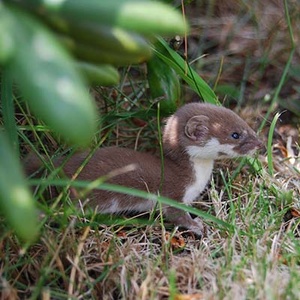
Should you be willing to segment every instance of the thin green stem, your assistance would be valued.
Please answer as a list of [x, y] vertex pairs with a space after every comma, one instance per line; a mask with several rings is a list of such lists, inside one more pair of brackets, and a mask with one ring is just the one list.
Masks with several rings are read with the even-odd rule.
[[288, 8], [287, 0], [284, 0], [284, 4], [285, 16], [288, 27], [289, 37], [290, 35], [291, 46], [291, 50], [286, 64], [284, 69], [279, 83], [276, 89], [272, 100], [268, 110], [263, 121], [260, 126], [259, 131], [263, 130], [262, 129], [265, 125], [270, 115], [274, 108], [274, 107], [278, 100], [279, 95], [287, 76], [292, 60], [296, 48], [295, 46], [295, 42], [293, 34], [293, 30], [292, 27], [289, 13]]
[[[205, 220], [210, 221], [222, 227], [229, 232], [233, 232], [235, 229], [232, 225], [210, 214], [196, 208], [188, 206], [166, 197], [160, 196], [143, 191], [123, 186], [104, 183], [105, 179], [102, 177], [92, 182], [83, 181], [75, 180], [77, 181], [72, 181], [68, 179], [55, 179], [51, 180], [47, 179], [47, 184], [53, 186], [61, 186], [63, 187], [67, 185], [70, 186], [81, 188], [97, 189], [120, 193], [129, 195], [145, 199], [159, 202], [185, 211], [193, 214], [204, 219]], [[33, 185], [39, 185], [42, 181], [39, 179], [33, 179], [28, 182]], [[240, 231], [241, 234], [245, 234], [244, 232]]]
[[281, 114], [277, 113], [276, 114], [274, 117], [270, 126], [270, 129], [268, 135], [267, 152], [267, 158], [269, 174], [272, 176], [274, 175], [273, 161], [272, 150], [272, 144], [275, 127], [280, 115]]
[[162, 138], [162, 134], [160, 122], [160, 102], [158, 102], [157, 117], [157, 126], [158, 138], [160, 154], [161, 162], [161, 177], [159, 191], [161, 192], [164, 181], [164, 156], [163, 149]]

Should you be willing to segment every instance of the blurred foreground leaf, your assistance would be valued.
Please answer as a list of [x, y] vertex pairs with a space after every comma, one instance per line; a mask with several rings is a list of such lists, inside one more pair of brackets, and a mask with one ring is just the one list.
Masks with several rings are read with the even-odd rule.
[[15, 153], [9, 143], [9, 141], [3, 132], [0, 132], [0, 209], [1, 215], [4, 215], [7, 221], [16, 232], [21, 239], [27, 242], [33, 242], [37, 236], [39, 229], [38, 225], [37, 212], [33, 198], [27, 185], [17, 158], [15, 157]]

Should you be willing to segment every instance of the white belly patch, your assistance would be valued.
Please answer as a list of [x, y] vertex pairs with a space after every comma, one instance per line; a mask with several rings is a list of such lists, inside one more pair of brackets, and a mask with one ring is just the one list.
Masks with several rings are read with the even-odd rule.
[[207, 184], [210, 179], [213, 167], [213, 160], [206, 160], [195, 158], [191, 158], [191, 162], [193, 165], [195, 173], [195, 179], [193, 183], [186, 188], [182, 201], [187, 204], [191, 204], [199, 195], [205, 188]]

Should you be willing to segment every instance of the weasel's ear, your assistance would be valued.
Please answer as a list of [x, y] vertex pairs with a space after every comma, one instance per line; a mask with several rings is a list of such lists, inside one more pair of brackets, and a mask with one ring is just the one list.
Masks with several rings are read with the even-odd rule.
[[207, 134], [209, 130], [208, 129], [208, 125], [209, 119], [207, 116], [203, 115], [199, 115], [193, 117], [189, 119], [185, 127], [185, 133], [187, 137], [194, 141], [205, 140], [206, 140]]

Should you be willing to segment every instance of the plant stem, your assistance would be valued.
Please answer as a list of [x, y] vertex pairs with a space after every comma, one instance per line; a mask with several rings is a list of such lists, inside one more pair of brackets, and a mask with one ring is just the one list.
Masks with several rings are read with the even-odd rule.
[[18, 134], [17, 128], [15, 120], [15, 115], [13, 95], [12, 86], [12, 79], [8, 71], [4, 69], [2, 72], [1, 96], [2, 107], [2, 111], [4, 127], [5, 131], [6, 131], [12, 146], [18, 156], [19, 151]]

